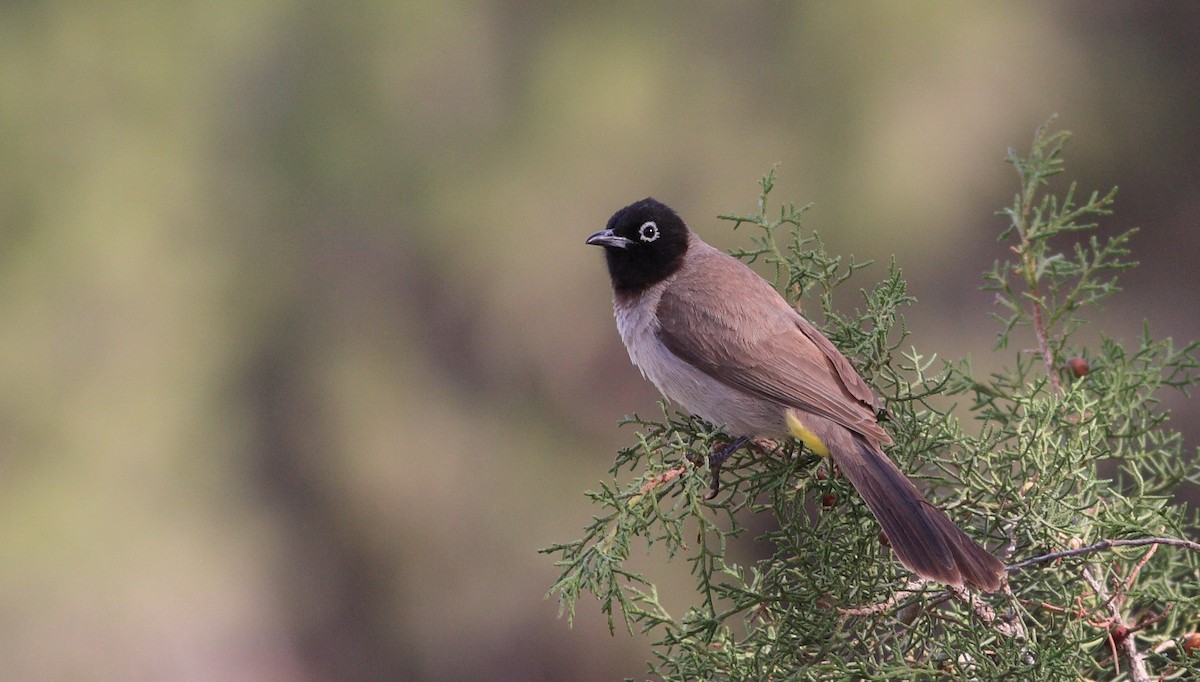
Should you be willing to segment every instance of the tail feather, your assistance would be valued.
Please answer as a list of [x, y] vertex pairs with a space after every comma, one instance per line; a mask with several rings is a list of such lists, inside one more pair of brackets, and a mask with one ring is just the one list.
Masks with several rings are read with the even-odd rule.
[[891, 460], [879, 448], [855, 437], [855, 447], [835, 452], [834, 459], [876, 517], [901, 563], [919, 576], [961, 588], [965, 583], [990, 593], [1001, 588], [1005, 574], [1004, 564], [964, 533], [939, 509], [930, 504]]

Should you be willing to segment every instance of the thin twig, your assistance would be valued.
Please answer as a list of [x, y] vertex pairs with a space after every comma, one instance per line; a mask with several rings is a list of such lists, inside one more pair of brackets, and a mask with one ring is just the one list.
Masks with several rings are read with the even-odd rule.
[[1021, 243], [1020, 250], [1013, 246], [1013, 251], [1017, 253], [1021, 259], [1026, 282], [1032, 301], [1032, 324], [1037, 340], [1040, 353], [1046, 366], [1053, 393], [1056, 398], [1062, 395], [1058, 374], [1055, 370], [1055, 361], [1049, 345], [1049, 337], [1044, 315], [1041, 296], [1038, 285], [1038, 272], [1036, 258], [1031, 240], [1028, 234], [1030, 217], [1034, 199], [1040, 178], [1032, 178], [1023, 188], [1022, 196], [1021, 215], [1017, 225], [1017, 233]]
[[[998, 615], [993, 607], [969, 589], [961, 587], [948, 587], [947, 589], [931, 597], [927, 604], [929, 608], [933, 608], [953, 597], [968, 605], [983, 623], [995, 629], [999, 634], [1024, 642], [1027, 635], [1023, 622], [1016, 613], [1005, 616]], [[921, 592], [929, 585], [924, 579], [912, 579], [902, 588], [898, 590], [890, 597], [882, 602], [865, 606], [848, 608], [838, 607], [837, 611], [844, 616], [868, 616], [886, 612], [908, 597]], [[1024, 661], [1030, 665], [1034, 665], [1034, 657], [1023, 643], [1022, 649]], [[1012, 599], [1012, 594], [1010, 590], [1007, 595]]]
[[1080, 556], [1116, 547], [1133, 547], [1151, 545], [1164, 545], [1184, 548], [1193, 551], [1200, 552], [1200, 543], [1188, 540], [1166, 537], [1152, 537], [1148, 538], [1117, 539], [1113, 540], [1107, 539], [1086, 547], [1049, 553], [1028, 559], [1011, 565], [1006, 568], [1007, 572], [1013, 573], [1033, 565], [1054, 561], [1059, 559]]
[[862, 616], [878, 614], [886, 611], [902, 600], [918, 592], [925, 584], [925, 580], [913, 579], [908, 582], [904, 588], [898, 590], [885, 601], [866, 606], [846, 608], [837, 607], [838, 613], [848, 616]]
[[[1160, 544], [1154, 544], [1150, 548], [1139, 562], [1135, 566], [1123, 582], [1123, 584], [1127, 587], [1133, 583], [1142, 569], [1159, 548]], [[1161, 532], [1161, 528], [1158, 530]]]
[[[1046, 327], [1039, 289], [1035, 281], [1030, 285], [1030, 292], [1034, 300], [1032, 304], [1033, 312], [1033, 326], [1038, 343], [1039, 353], [1043, 359], [1055, 398], [1061, 396], [1061, 389], [1058, 374], [1055, 368], [1055, 359], [1049, 345], [1048, 331]], [[1034, 267], [1031, 262], [1027, 262], [1025, 267]], [[1029, 248], [1028, 242], [1024, 245]]]
[[[969, 605], [979, 618], [1002, 635], [1024, 641], [1026, 634], [1026, 630], [1020, 618], [1015, 616], [1009, 617], [999, 616], [991, 606], [979, 596], [966, 588], [958, 587], [950, 587], [949, 591], [959, 600]], [[1032, 658], [1027, 650], [1023, 649], [1028, 663], [1033, 664]]]
[[[1109, 599], [1107, 588], [1093, 573], [1091, 565], [1085, 565], [1081, 573], [1098, 597], [1105, 601], [1112, 625], [1107, 638], [1114, 651], [1114, 664], [1119, 675], [1119, 660], [1125, 660], [1131, 682], [1149, 682], [1150, 678], [1142, 654], [1138, 651], [1135, 638], [1124, 622], [1120, 611], [1122, 599]], [[1124, 633], [1118, 638], [1113, 634], [1118, 628]]]

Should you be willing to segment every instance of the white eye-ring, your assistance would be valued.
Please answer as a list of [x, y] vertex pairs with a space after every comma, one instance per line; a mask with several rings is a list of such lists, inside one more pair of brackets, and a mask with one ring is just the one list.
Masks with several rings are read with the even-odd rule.
[[639, 236], [642, 241], [647, 242], [652, 242], [659, 238], [660, 232], [658, 227], [654, 221], [646, 221], [639, 229]]

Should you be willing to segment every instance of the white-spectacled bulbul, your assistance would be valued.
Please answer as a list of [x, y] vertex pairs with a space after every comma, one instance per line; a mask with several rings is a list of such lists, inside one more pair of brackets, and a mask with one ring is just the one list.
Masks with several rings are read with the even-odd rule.
[[796, 437], [817, 454], [831, 457], [873, 512], [900, 562], [919, 576], [954, 586], [971, 585], [989, 592], [1001, 588], [1006, 567], [952, 523], [943, 511], [931, 505], [881, 449], [893, 441], [877, 420], [883, 404], [834, 345], [745, 264], [701, 241], [672, 209], [649, 197], [615, 212], [604, 229], [589, 236], [585, 243], [604, 247], [613, 290], [616, 326], [633, 362], [664, 396], [735, 437], [734, 449], [753, 437]]

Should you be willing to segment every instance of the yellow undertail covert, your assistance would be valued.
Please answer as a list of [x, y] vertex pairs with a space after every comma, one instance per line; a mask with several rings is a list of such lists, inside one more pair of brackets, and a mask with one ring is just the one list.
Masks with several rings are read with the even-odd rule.
[[822, 457], [829, 457], [830, 452], [825, 443], [803, 424], [792, 410], [786, 410], [786, 420], [789, 430], [795, 437], [799, 439], [813, 452]]

